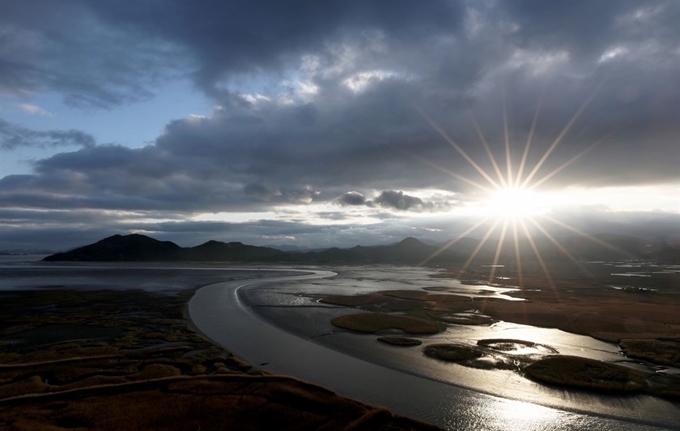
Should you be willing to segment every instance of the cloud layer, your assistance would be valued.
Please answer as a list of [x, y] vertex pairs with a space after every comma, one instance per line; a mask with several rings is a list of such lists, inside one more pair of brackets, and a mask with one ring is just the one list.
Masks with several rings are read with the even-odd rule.
[[[278, 212], [282, 223], [295, 222], [315, 226], [323, 219], [354, 226], [392, 222], [408, 213], [445, 214], [457, 203], [476, 199], [481, 191], [473, 184], [490, 185], [465, 156], [472, 158], [495, 182], [500, 182], [481, 140], [485, 140], [502, 174], [506, 172], [503, 104], [505, 100], [512, 169], [516, 174], [528, 139], [532, 137], [523, 177], [531, 174], [548, 150], [550, 155], [532, 177], [537, 181], [570, 160], [576, 160], [541, 186], [554, 191], [564, 187], [614, 187], [680, 183], [680, 85], [680, 5], [672, 1], [473, 2], [341, 1], [165, 2], [63, 1], [55, 14], [51, 3], [35, 0], [0, 5], [0, 95], [17, 98], [46, 93], [60, 93], [65, 104], [83, 109], [117, 109], [152, 97], [161, 83], [187, 76], [214, 105], [212, 115], [170, 119], [156, 141], [140, 148], [98, 143], [89, 135], [77, 130], [36, 130], [0, 119], [0, 151], [67, 145], [81, 148], [35, 161], [33, 174], [0, 177], [0, 209], [32, 213], [37, 226], [53, 229], [38, 217], [39, 211], [73, 210], [85, 215], [97, 211], [101, 225], [113, 230], [130, 228], [123, 221], [171, 220], [182, 223], [209, 213]], [[3, 236], [31, 222], [1, 218]], [[76, 222], [64, 220], [58, 229], [74, 228]], [[283, 230], [279, 225], [271, 227], [271, 236]], [[453, 141], [448, 143], [433, 123]]]

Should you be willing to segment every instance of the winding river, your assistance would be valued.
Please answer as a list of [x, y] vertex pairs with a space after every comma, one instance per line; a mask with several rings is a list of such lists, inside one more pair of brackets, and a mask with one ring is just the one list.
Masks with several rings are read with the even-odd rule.
[[[241, 291], [275, 283], [301, 283], [334, 276], [334, 272], [305, 270], [309, 275], [302, 275], [222, 282], [206, 286], [197, 291], [188, 306], [189, 315], [195, 326], [209, 338], [258, 367], [280, 374], [288, 375], [325, 386], [340, 394], [372, 404], [384, 406], [396, 412], [436, 424], [446, 429], [465, 430], [574, 430], [578, 429], [619, 430], [641, 430], [680, 429], [680, 410], [667, 402], [647, 397], [635, 397], [625, 400], [617, 408], [615, 399], [605, 404], [612, 408], [602, 409], [595, 404], [567, 410], [495, 396], [369, 362], [298, 336], [286, 331], [257, 315], [240, 297]], [[565, 393], [565, 400], [571, 395]]]

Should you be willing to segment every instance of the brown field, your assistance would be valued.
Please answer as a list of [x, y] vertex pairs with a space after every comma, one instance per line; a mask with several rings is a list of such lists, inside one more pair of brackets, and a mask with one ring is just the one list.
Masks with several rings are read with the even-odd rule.
[[91, 388], [72, 393], [0, 403], [0, 421], [10, 430], [63, 430], [84, 429], [107, 430], [221, 430], [228, 429], [251, 430], [273, 429], [282, 430], [435, 430], [440, 429], [417, 421], [397, 416], [382, 408], [376, 408], [342, 397], [320, 387], [285, 377], [240, 375], [190, 377], [182, 376], [140, 382], [134, 385]]
[[216, 430], [221, 429], [342, 430], [433, 430], [438, 428], [406, 418], [396, 416], [388, 411], [338, 396], [329, 390], [290, 378], [273, 376], [253, 368], [228, 352], [208, 342], [193, 331], [183, 316], [184, 305], [194, 292], [170, 295], [131, 290], [76, 291], [51, 289], [19, 292], [0, 292], [0, 412], [0, 430]]

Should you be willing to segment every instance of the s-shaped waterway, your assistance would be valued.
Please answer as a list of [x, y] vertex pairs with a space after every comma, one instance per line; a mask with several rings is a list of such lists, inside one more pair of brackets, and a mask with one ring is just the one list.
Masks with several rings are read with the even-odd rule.
[[261, 366], [272, 372], [297, 378], [325, 386], [342, 395], [376, 405], [384, 406], [395, 412], [426, 421], [450, 430], [575, 430], [587, 429], [610, 430], [644, 430], [679, 429], [673, 418], [660, 418], [660, 427], [635, 421], [561, 410], [530, 403], [502, 398], [392, 369], [356, 358], [292, 334], [260, 318], [239, 300], [239, 290], [268, 284], [298, 282], [335, 276], [332, 271], [304, 271], [312, 274], [215, 283], [201, 288], [190, 301], [188, 307], [190, 317], [196, 327], [210, 339], [228, 349], [257, 367]]

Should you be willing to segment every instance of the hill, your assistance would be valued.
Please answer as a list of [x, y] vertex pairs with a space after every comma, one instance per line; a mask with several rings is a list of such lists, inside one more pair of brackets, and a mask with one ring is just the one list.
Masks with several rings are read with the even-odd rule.
[[[514, 239], [506, 239], [499, 249], [497, 240], [482, 241], [474, 238], [463, 238], [452, 244], [447, 243], [437, 246], [427, 244], [415, 238], [409, 237], [395, 244], [376, 246], [360, 246], [344, 249], [334, 247], [320, 251], [284, 251], [273, 248], [249, 245], [238, 242], [209, 241], [196, 247], [183, 248], [169, 241], [161, 241], [139, 234], [125, 235], [115, 235], [90, 245], [45, 257], [45, 261], [194, 261], [287, 263], [310, 264], [394, 264], [417, 265], [422, 264], [446, 266], [461, 265], [476, 252], [476, 262], [492, 263], [497, 253], [500, 261], [509, 262], [516, 260]], [[544, 261], [567, 261], [573, 258], [585, 261], [601, 260], [606, 261], [626, 259], [643, 259], [669, 263], [680, 263], [680, 248], [662, 241], [647, 241], [636, 238], [617, 235], [598, 235], [593, 237], [576, 237], [559, 239], [559, 247], [547, 238], [535, 238], [534, 244]], [[530, 242], [523, 238], [517, 245], [522, 263], [536, 260], [534, 249]]]
[[42, 259], [46, 261], [148, 261], [171, 260], [180, 260], [182, 256], [182, 248], [176, 244], [168, 241], [161, 241], [139, 234], [132, 234], [124, 236], [115, 235], [99, 241], [93, 244], [71, 250], [66, 252], [53, 254]]

